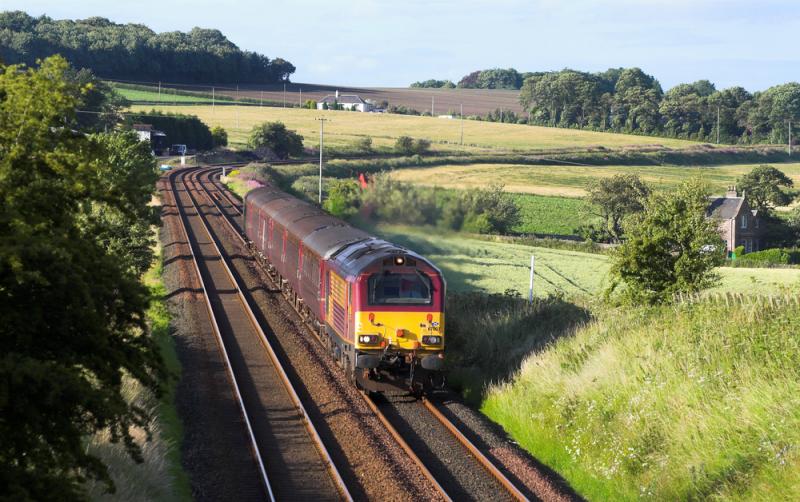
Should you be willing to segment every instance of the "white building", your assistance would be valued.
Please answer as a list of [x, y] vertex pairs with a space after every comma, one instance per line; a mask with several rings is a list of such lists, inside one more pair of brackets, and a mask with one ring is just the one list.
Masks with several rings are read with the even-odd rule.
[[355, 94], [340, 94], [338, 90], [337, 90], [334, 95], [327, 95], [317, 102], [317, 110], [323, 110], [326, 103], [329, 109], [335, 109], [337, 104], [346, 110], [353, 110], [361, 112], [368, 112], [373, 110], [373, 105], [370, 103], [365, 101]]

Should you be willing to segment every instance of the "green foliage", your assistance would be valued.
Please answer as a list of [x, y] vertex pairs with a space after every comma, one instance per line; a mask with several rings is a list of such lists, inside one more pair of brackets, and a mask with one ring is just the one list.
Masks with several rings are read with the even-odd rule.
[[373, 151], [373, 143], [372, 138], [368, 136], [364, 136], [356, 140], [355, 145], [356, 150], [365, 153], [369, 153]]
[[423, 154], [428, 152], [431, 144], [429, 140], [421, 138], [416, 140], [408, 136], [399, 136], [395, 143], [395, 150], [396, 152], [404, 155]]
[[317, 101], [312, 99], [308, 99], [310, 100], [306, 100], [303, 106], [303, 108], [312, 109], [317, 109]]
[[603, 231], [608, 233], [615, 242], [619, 242], [623, 235], [622, 221], [627, 217], [643, 210], [645, 201], [651, 192], [649, 188], [636, 174], [618, 174], [610, 178], [602, 178], [591, 183], [587, 188], [587, 195], [585, 199], [589, 213], [602, 219], [604, 224]]
[[186, 144], [188, 148], [199, 150], [208, 150], [214, 148], [214, 142], [210, 128], [196, 116], [161, 112], [152, 109], [149, 113], [137, 113], [126, 116], [126, 120], [129, 125], [136, 123], [150, 124], [156, 129], [163, 131], [167, 136], [167, 143], [172, 144]]
[[475, 71], [463, 77], [459, 82], [457, 86], [461, 88], [498, 89], [519, 89], [522, 84], [522, 75], [513, 68], [505, 69], [496, 68], [492, 69]]
[[787, 176], [781, 171], [770, 165], [760, 165], [742, 177], [737, 182], [737, 189], [745, 193], [751, 208], [767, 213], [775, 206], [785, 206], [791, 202], [792, 197], [781, 189], [781, 187], [790, 188], [794, 186], [793, 180]]
[[248, 145], [252, 149], [257, 150], [266, 148], [270, 150], [281, 159], [285, 159], [291, 156], [300, 156], [303, 152], [303, 137], [294, 131], [287, 129], [285, 125], [281, 122], [264, 122], [264, 123], [254, 126], [249, 136]]
[[360, 205], [360, 189], [357, 182], [350, 180], [333, 180], [328, 186], [327, 196], [323, 204], [323, 209], [335, 216], [344, 218], [354, 215]]
[[782, 248], [774, 248], [761, 251], [753, 252], [742, 255], [737, 255], [737, 259], [730, 264], [739, 267], [760, 267], [783, 266], [800, 264], [800, 250], [796, 249]]
[[448, 80], [444, 80], [428, 79], [430, 80], [414, 82], [409, 86], [412, 88], [447, 88], [449, 89], [457, 87], [452, 81]]
[[210, 129], [212, 141], [214, 147], [223, 147], [228, 145], [228, 134], [226, 130], [220, 126], [216, 126]]
[[644, 212], [631, 216], [626, 225], [627, 240], [614, 252], [611, 272], [613, 279], [612, 289], [624, 283], [623, 295], [635, 303], [658, 303], [670, 300], [674, 294], [681, 292], [697, 292], [714, 284], [718, 278], [713, 271], [714, 267], [721, 264], [723, 244], [714, 220], [706, 217], [708, 198], [707, 188], [696, 180], [689, 180], [672, 192], [652, 194], [646, 203]]
[[157, 34], [142, 24], [116, 24], [104, 18], [96, 17], [83, 20], [54, 20], [46, 16], [34, 18], [21, 11], [0, 12], [0, 59], [6, 63], [34, 65], [38, 59], [57, 53], [63, 55], [77, 68], [89, 68], [106, 78], [160, 81], [238, 83], [272, 83], [286, 81], [296, 69], [292, 64], [280, 58], [271, 59], [258, 53], [241, 50], [218, 30], [194, 28], [188, 33], [176, 31]]
[[155, 166], [142, 145], [130, 134], [87, 137], [63, 126], [74, 121], [82, 90], [70, 77], [67, 62], [58, 56], [45, 59], [37, 70], [8, 66], [0, 74], [0, 301], [0, 381], [4, 382], [0, 400], [0, 498], [17, 500], [58, 498], [65, 500], [83, 499], [86, 479], [100, 480], [113, 489], [105, 465], [85, 449], [85, 436], [107, 429], [113, 441], [122, 442], [133, 459], [141, 460], [141, 448], [132, 435], [132, 426], [147, 430], [151, 412], [126, 401], [120, 392], [124, 374], [159, 395], [164, 369], [155, 341], [148, 335], [145, 317], [149, 293], [137, 276], [151, 255], [143, 250], [147, 238], [139, 232], [153, 214], [147, 205], [156, 175]]
[[79, 108], [83, 113], [76, 114], [74, 127], [81, 130], [98, 132], [114, 128], [122, 119], [121, 111], [131, 104], [105, 82], [98, 79], [89, 69], [73, 70], [68, 71], [69, 78], [78, 86], [83, 89], [80, 96]]
[[587, 500], [776, 500], [794, 492], [800, 481], [800, 459], [789, 445], [800, 443], [800, 420], [797, 410], [800, 375], [800, 311], [793, 296], [788, 304], [780, 297], [741, 302], [718, 301], [643, 308], [594, 308], [593, 320], [542, 350], [533, 350], [510, 382], [493, 386], [481, 409], [536, 458], [561, 474], [576, 491]]

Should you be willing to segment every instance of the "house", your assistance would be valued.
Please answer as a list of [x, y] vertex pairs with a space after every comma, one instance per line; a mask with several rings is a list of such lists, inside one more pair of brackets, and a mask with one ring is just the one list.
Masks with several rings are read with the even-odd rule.
[[317, 109], [321, 110], [326, 108], [333, 109], [339, 108], [347, 110], [352, 110], [362, 112], [368, 112], [373, 110], [373, 105], [354, 94], [340, 94], [338, 90], [337, 90], [334, 95], [327, 95], [317, 102]]
[[148, 141], [150, 144], [154, 154], [158, 154], [167, 148], [166, 139], [166, 134], [162, 131], [154, 129], [151, 124], [133, 124], [133, 129], [137, 134], [141, 142], [142, 141]]
[[712, 197], [707, 212], [707, 216], [718, 220], [720, 234], [726, 242], [726, 246], [729, 253], [739, 246], [743, 246], [746, 252], [758, 251], [763, 249], [763, 226], [757, 210], [751, 209], [746, 199], [745, 193], [739, 196], [735, 186], [730, 186], [724, 197]]

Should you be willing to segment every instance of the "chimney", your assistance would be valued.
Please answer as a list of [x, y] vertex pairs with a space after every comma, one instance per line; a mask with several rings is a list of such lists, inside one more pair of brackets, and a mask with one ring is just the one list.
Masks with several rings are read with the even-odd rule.
[[335, 92], [335, 98], [338, 102], [339, 96], [339, 92], [338, 88]]
[[728, 187], [728, 190], [726, 194], [726, 198], [733, 198], [737, 197], [737, 192], [736, 187], [737, 186], [733, 185]]

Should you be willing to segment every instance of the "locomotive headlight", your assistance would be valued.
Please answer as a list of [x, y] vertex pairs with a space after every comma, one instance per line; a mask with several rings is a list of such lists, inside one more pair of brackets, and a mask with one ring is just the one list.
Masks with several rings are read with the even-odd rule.
[[394, 260], [395, 265], [400, 266], [404, 265], [405, 263], [405, 257], [401, 256], [397, 256]]
[[438, 345], [442, 343], [442, 337], [440, 336], [431, 335], [427, 335], [422, 337], [422, 343], [425, 345]]
[[358, 337], [358, 341], [360, 344], [371, 345], [375, 345], [379, 343], [379, 336], [377, 335], [359, 335]]

